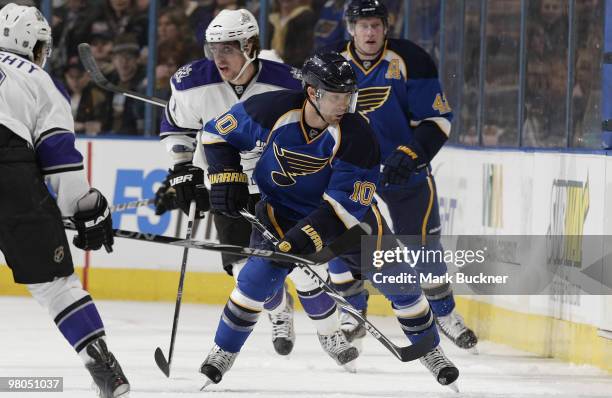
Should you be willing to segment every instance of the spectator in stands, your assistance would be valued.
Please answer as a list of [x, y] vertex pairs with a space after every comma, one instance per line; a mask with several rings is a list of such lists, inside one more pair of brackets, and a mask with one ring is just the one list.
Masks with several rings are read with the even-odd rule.
[[53, 9], [52, 28], [54, 48], [54, 55], [51, 59], [51, 63], [52, 69], [60, 74], [68, 59], [77, 55], [77, 47], [79, 43], [87, 41], [88, 37], [89, 29], [91, 23], [92, 7], [94, 7], [94, 15], [96, 6], [88, 6], [86, 0], [68, 0], [61, 6]]
[[[118, 86], [129, 90], [136, 91], [140, 85], [145, 76], [145, 69], [138, 64], [138, 60], [140, 51], [140, 47], [135, 37], [130, 34], [118, 35], [114, 43], [112, 53], [112, 60], [115, 70], [109, 77], [110, 81]], [[124, 95], [111, 93], [112, 113], [112, 123], [111, 128], [112, 132], [119, 134], [127, 134], [131, 135], [142, 134], [144, 127], [144, 122], [141, 116], [138, 115], [138, 101], [124, 96]]]
[[198, 1], [190, 0], [169, 0], [166, 7], [176, 7], [182, 9], [185, 15], [188, 19], [191, 33], [194, 37], [197, 44], [198, 48], [202, 49], [204, 44], [204, 32], [209, 23], [220, 10], [224, 8], [231, 8], [233, 9], [240, 8], [237, 1], [222, 1], [219, 9], [215, 0], [202, 0]]
[[189, 29], [188, 20], [182, 9], [178, 8], [167, 8], [160, 11], [158, 19], [157, 31], [158, 45], [162, 46], [168, 44], [174, 46], [178, 52], [186, 55], [187, 60], [193, 60], [202, 57], [202, 50], [196, 44], [192, 33]]
[[540, 9], [537, 19], [541, 25], [545, 33], [545, 49], [547, 53], [561, 56], [565, 55], [565, 51], [567, 47], [568, 20], [566, 6], [567, 1], [561, 0], [540, 0]]
[[90, 135], [96, 135], [104, 131], [109, 129], [110, 124], [107, 122], [109, 113], [109, 107], [108, 94], [93, 83], [76, 56], [70, 59], [64, 69], [63, 77], [70, 96], [70, 101], [72, 112], [75, 122], [75, 132]]
[[309, 0], [276, 0], [275, 11], [269, 15], [269, 20], [272, 26], [271, 38], [271, 48], [283, 59], [286, 64], [297, 67], [301, 67], [305, 59], [312, 51], [314, 44], [314, 27], [317, 19], [310, 6]]
[[576, 64], [576, 73], [572, 99], [574, 114], [573, 146], [586, 147], [598, 147], [601, 135], [601, 87], [599, 79], [593, 77], [601, 73], [598, 57], [596, 52], [590, 48], [583, 48], [578, 50]]
[[147, 13], [138, 13], [138, 9], [136, 4], [136, 0], [106, 0], [103, 5], [95, 16], [92, 28], [109, 31], [116, 35], [127, 33], [133, 34], [136, 38], [140, 48], [146, 47], [148, 40], [147, 34], [148, 26]]
[[112, 61], [113, 37], [112, 32], [103, 30], [99, 31], [94, 30], [93, 26], [89, 38], [89, 42], [93, 56], [97, 64], [104, 75], [108, 75], [113, 72], [114, 69]]
[[548, 68], [543, 59], [533, 57], [528, 60], [527, 67], [527, 75], [525, 105], [525, 120], [523, 126], [523, 145], [531, 147], [543, 146], [546, 133], [547, 119], [545, 103], [552, 100], [548, 97], [550, 83], [549, 80]]

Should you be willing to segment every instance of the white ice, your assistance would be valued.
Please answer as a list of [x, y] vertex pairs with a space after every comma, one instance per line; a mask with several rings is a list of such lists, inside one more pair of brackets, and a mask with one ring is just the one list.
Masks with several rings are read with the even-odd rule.
[[[373, 338], [367, 337], [357, 365], [357, 374], [346, 373], [322, 352], [312, 326], [304, 313], [296, 313], [297, 342], [289, 359], [276, 355], [270, 341], [270, 324], [263, 316], [231, 370], [218, 385], [210, 386], [206, 392], [199, 392], [204, 378], [196, 371], [211, 346], [222, 306], [183, 304], [170, 379], [164, 376], [154, 363], [153, 352], [158, 345], [167, 355], [174, 303], [149, 303], [98, 301], [98, 307], [106, 325], [109, 345], [121, 363], [132, 385], [131, 397], [267, 397], [307, 398], [386, 397], [428, 398], [439, 397], [473, 398], [477, 397], [496, 398], [550, 397], [561, 398], [594, 397], [612, 397], [612, 375], [591, 367], [570, 365], [555, 360], [542, 358], [487, 342], [479, 343], [480, 355], [474, 355], [453, 347], [448, 341], [443, 341], [443, 346], [450, 357], [460, 369], [459, 394], [439, 385], [419, 362], [400, 363]], [[0, 393], [0, 397], [75, 398], [94, 397], [89, 376], [78, 357], [56, 329], [44, 310], [30, 298], [0, 297], [0, 376], [62, 376], [64, 380], [64, 393]], [[371, 321], [398, 343], [404, 341], [394, 318], [371, 317]]]

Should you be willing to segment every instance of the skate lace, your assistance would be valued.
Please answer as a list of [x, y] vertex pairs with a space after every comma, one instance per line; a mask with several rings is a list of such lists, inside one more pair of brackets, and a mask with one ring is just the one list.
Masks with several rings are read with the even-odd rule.
[[436, 376], [442, 368], [455, 366], [446, 358], [444, 353], [441, 351], [440, 347], [436, 347], [420, 359], [423, 364]]
[[273, 338], [279, 338], [277, 337], [285, 338], [289, 338], [291, 335], [291, 322], [292, 316], [290, 311], [286, 309], [275, 315], [270, 315], [271, 320], [272, 324], [272, 330]]
[[217, 346], [214, 346], [213, 350], [206, 360], [206, 363], [211, 365], [218, 369], [222, 374], [226, 372], [231, 366], [236, 355], [235, 353], [231, 353], [224, 350]]
[[447, 316], [438, 318], [440, 326], [446, 334], [454, 339], [458, 338], [459, 336], [467, 330], [463, 320], [459, 314], [452, 313]]
[[326, 352], [331, 353], [337, 355], [350, 348], [351, 346], [346, 339], [344, 335], [340, 331], [336, 331], [333, 335], [319, 335], [322, 346]]

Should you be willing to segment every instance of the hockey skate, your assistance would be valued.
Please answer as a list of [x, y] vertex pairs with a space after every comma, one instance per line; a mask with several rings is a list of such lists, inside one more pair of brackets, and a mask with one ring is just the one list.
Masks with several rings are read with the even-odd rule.
[[200, 368], [200, 372], [208, 379], [200, 390], [203, 390], [212, 383], [217, 384], [221, 381], [224, 374], [230, 369], [239, 353], [233, 353], [225, 351], [215, 344]]
[[128, 398], [130, 389], [130, 385], [114, 355], [108, 351], [105, 341], [100, 338], [89, 344], [86, 348], [86, 352], [94, 361], [85, 365], [92, 376], [94, 382], [94, 386], [100, 398]]
[[457, 346], [460, 348], [472, 351], [473, 353], [477, 353], [477, 352], [475, 347], [478, 341], [477, 337], [473, 331], [466, 326], [461, 316], [454, 311], [447, 315], [440, 317], [436, 317], [436, 321], [439, 327], [439, 330]]
[[438, 344], [438, 346], [427, 353], [427, 354], [420, 358], [420, 362], [430, 371], [441, 385], [448, 386], [456, 392], [459, 392], [458, 388], [455, 382], [459, 375], [459, 371], [455, 366], [445, 355], [441, 347]]
[[[360, 351], [361, 353], [362, 349], [362, 341], [366, 334], [365, 327], [361, 324], [352, 316], [348, 312], [341, 310], [340, 313], [340, 329], [348, 341]], [[361, 311], [362, 315], [365, 316], [367, 311], [363, 310], [365, 311]]]
[[348, 371], [352, 373], [356, 372], [355, 361], [359, 355], [359, 351], [348, 342], [344, 334], [338, 330], [332, 334], [326, 335], [318, 334], [320, 343], [325, 352], [339, 365], [344, 367]]
[[269, 314], [269, 317], [272, 324], [272, 340], [275, 351], [280, 355], [289, 355], [293, 348], [296, 337], [294, 329], [294, 323], [293, 319], [294, 313], [294, 305], [292, 296], [286, 290], [286, 297], [287, 303], [285, 309], [276, 315]]

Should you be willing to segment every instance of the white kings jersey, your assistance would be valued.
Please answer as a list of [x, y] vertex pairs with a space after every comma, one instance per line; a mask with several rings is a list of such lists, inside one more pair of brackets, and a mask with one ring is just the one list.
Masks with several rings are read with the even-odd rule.
[[[301, 81], [296, 79], [291, 72], [291, 66], [259, 58], [258, 63], [258, 71], [249, 84], [242, 88], [243, 92], [240, 99], [230, 84], [222, 79], [213, 61], [205, 59], [196, 61], [179, 68], [171, 79], [172, 95], [162, 117], [160, 136], [172, 157], [175, 164], [180, 162], [191, 161], [193, 152], [196, 148], [196, 136], [205, 123], [226, 112], [235, 104], [258, 94], [283, 89], [301, 89]], [[249, 192], [257, 193], [258, 189], [252, 178], [252, 172], [261, 153], [261, 147], [257, 147], [253, 150], [241, 153], [243, 170], [249, 177]], [[194, 164], [201, 167], [205, 159], [201, 159], [199, 163], [193, 158]], [[198, 151], [196, 156], [204, 152]], [[207, 178], [206, 185], [210, 187]]]
[[69, 101], [47, 73], [40, 67], [20, 56], [0, 50], [0, 123], [29, 143], [34, 150], [41, 171], [57, 195], [57, 202], [63, 216], [71, 216], [76, 209], [76, 201], [89, 191], [89, 187], [84, 174], [82, 156], [75, 147], [74, 123]]

